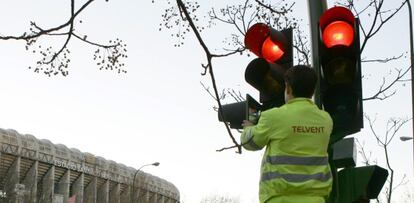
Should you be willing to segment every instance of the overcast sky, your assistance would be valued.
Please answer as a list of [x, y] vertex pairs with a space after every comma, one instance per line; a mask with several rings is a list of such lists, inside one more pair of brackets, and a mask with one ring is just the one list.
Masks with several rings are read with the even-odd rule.
[[[203, 89], [200, 82], [210, 86], [209, 78], [200, 75], [205, 58], [200, 46], [191, 33], [184, 41], [184, 47], [173, 48], [177, 39], [170, 36], [173, 32], [168, 30], [158, 31], [161, 15], [166, 7], [162, 0], [152, 4], [150, 0], [140, 1], [119, 0], [106, 2], [102, 0], [95, 2], [80, 16], [81, 24], [77, 24], [76, 31], [89, 35], [88, 39], [103, 43], [116, 38], [124, 40], [128, 44], [127, 74], [118, 74], [108, 71], [99, 71], [92, 58], [95, 48], [75, 40], [70, 43], [71, 60], [69, 77], [49, 77], [31, 72], [27, 67], [34, 65], [37, 56], [25, 50], [24, 42], [0, 41], [0, 91], [3, 96], [0, 101], [0, 128], [14, 129], [23, 134], [32, 134], [39, 139], [47, 139], [56, 144], [61, 144], [136, 168], [157, 161], [161, 163], [159, 167], [148, 167], [143, 170], [167, 180], [178, 186], [184, 202], [194, 203], [211, 194], [225, 194], [238, 197], [244, 202], [257, 202], [259, 168], [263, 152], [236, 154], [233, 149], [219, 153], [215, 150], [232, 144], [222, 124], [217, 121], [217, 114], [213, 111], [214, 101]], [[69, 1], [57, 1], [45, 0], [31, 1], [15, 0], [0, 4], [0, 35], [18, 35], [28, 30], [30, 20], [43, 27], [54, 26], [66, 20], [70, 12]], [[367, 45], [366, 58], [381, 58], [406, 52], [408, 48], [407, 12], [405, 8], [382, 32]], [[411, 118], [410, 84], [397, 83], [397, 95], [385, 101], [369, 101], [364, 103], [364, 110], [371, 116], [376, 116], [379, 133], [383, 133], [387, 117]], [[213, 60], [219, 88], [234, 88], [257, 97], [258, 93], [243, 80], [244, 69], [251, 59], [245, 55]], [[364, 64], [364, 95], [369, 96], [376, 91], [384, 76], [392, 78], [395, 73], [387, 76], [391, 69], [408, 67], [408, 57], [389, 64]], [[412, 141], [404, 142], [396, 138], [390, 146], [392, 161], [400, 179], [404, 173], [413, 181], [413, 162]], [[211, 49], [220, 51], [222, 38], [235, 30], [218, 25], [202, 33]], [[366, 150], [371, 151], [380, 165], [384, 166], [383, 153], [377, 146], [366, 122], [366, 128], [355, 136], [366, 144]], [[304, 19], [304, 27], [308, 20], [306, 3], [295, 4], [294, 15]], [[220, 0], [200, 4], [206, 10], [213, 6], [225, 6]], [[411, 136], [411, 122], [409, 122], [398, 136]], [[45, 44], [55, 45], [64, 42], [57, 40], [40, 40]], [[410, 186], [406, 186], [399, 189], [400, 195]], [[398, 29], [398, 37], [393, 39], [391, 35], [396, 33]]]

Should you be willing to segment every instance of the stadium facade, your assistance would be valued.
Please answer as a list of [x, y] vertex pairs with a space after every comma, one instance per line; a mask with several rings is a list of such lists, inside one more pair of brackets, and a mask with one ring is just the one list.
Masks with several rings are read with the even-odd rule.
[[14, 130], [8, 130], [0, 129], [0, 202], [23, 203], [90, 203], [128, 203], [132, 202], [147, 203], [178, 203], [180, 198], [178, 189], [172, 183], [150, 174], [139, 171], [135, 179], [136, 183], [132, 184], [134, 175], [138, 170], [88, 153], [82, 153], [77, 149], [69, 148], [61, 144], [53, 144], [48, 140], [38, 140], [32, 135], [27, 134], [23, 135]]

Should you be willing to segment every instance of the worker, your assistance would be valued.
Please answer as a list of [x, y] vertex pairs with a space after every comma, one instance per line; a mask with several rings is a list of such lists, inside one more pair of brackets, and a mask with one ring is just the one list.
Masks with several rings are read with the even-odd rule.
[[273, 108], [262, 112], [257, 124], [254, 124], [250, 121], [243, 121], [243, 131], [241, 137], [241, 143], [246, 150], [256, 151], [266, 147], [261, 167], [261, 175], [259, 187], [259, 195], [260, 203], [324, 203], [331, 190], [332, 184], [332, 177], [329, 164], [327, 151], [329, 140], [333, 125], [332, 119], [328, 113], [318, 108], [311, 99], [315, 90], [317, 79], [316, 73], [312, 68], [302, 65], [297, 65], [287, 70], [284, 77], [285, 83], [285, 104], [278, 108]]

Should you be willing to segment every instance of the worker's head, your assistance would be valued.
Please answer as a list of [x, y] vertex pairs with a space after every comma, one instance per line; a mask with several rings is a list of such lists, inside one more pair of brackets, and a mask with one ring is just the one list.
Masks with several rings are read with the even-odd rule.
[[317, 80], [317, 76], [314, 70], [314, 69], [304, 65], [297, 65], [287, 70], [284, 77], [285, 81], [286, 88], [285, 89], [285, 100], [286, 102], [293, 98], [300, 97], [310, 98], [312, 97], [314, 93]]

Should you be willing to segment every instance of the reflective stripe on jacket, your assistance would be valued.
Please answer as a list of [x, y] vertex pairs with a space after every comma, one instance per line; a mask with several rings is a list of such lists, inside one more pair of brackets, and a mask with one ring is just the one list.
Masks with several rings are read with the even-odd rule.
[[319, 109], [309, 98], [296, 98], [291, 100], [286, 104], [279, 108], [275, 108], [262, 112], [257, 125], [244, 128], [241, 139], [244, 148], [248, 150], [259, 150], [267, 146], [262, 162], [261, 175], [259, 194], [260, 202], [262, 203], [274, 197], [298, 195], [323, 197], [329, 195], [332, 183], [332, 179], [328, 159], [327, 149], [332, 128], [332, 120], [328, 113]]

